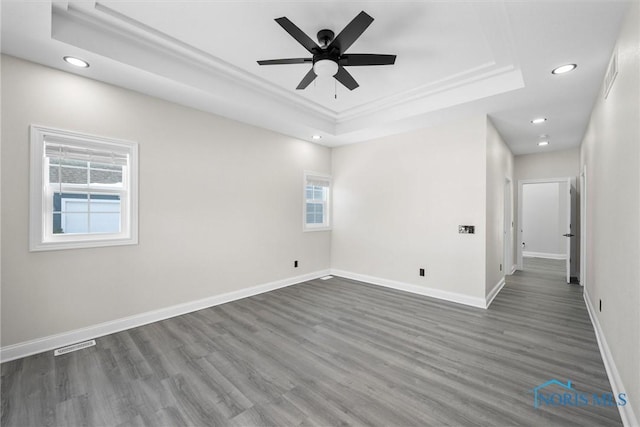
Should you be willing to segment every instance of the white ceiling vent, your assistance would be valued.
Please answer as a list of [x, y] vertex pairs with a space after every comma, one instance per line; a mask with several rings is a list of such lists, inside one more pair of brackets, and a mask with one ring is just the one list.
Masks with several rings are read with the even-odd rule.
[[609, 63], [605, 76], [604, 81], [603, 94], [605, 99], [606, 99], [614, 83], [616, 77], [618, 73], [618, 55], [617, 50], [614, 50], [613, 54]]

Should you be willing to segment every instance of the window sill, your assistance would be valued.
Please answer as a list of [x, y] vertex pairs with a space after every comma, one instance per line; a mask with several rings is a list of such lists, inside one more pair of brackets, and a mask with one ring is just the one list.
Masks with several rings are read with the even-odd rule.
[[65, 241], [43, 242], [33, 242], [30, 246], [30, 252], [37, 252], [58, 250], [105, 247], [131, 245], [137, 245], [138, 241], [137, 237], [122, 237], [120, 238], [112, 238], [84, 240]]
[[329, 226], [315, 227], [310, 227], [306, 226], [303, 228], [303, 232], [307, 232], [326, 231], [331, 231], [333, 227]]

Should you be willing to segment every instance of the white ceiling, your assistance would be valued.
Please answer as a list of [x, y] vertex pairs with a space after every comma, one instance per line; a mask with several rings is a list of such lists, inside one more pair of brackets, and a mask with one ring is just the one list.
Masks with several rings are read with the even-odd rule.
[[[211, 112], [307, 140], [314, 134], [322, 135], [321, 143], [332, 147], [414, 129], [472, 114], [488, 113], [515, 154], [576, 147], [581, 141], [609, 59], [628, 1], [556, 1], [370, 1], [190, 1], [124, 0], [38, 1], [2, 1], [2, 52]], [[361, 87], [351, 92], [330, 78], [319, 78], [302, 92], [294, 89], [309, 69], [309, 64], [258, 66], [256, 60], [310, 56], [307, 51], [273, 20], [285, 15], [312, 38], [323, 27], [338, 33], [363, 9], [376, 20], [346, 52], [397, 54], [396, 65], [348, 68]], [[74, 69], [60, 59], [67, 54], [84, 58], [92, 64], [88, 69]], [[550, 70], [565, 63], [578, 63], [578, 68], [568, 75], [552, 76]], [[541, 134], [549, 135], [551, 145], [541, 150], [536, 144]], [[531, 118], [544, 115], [549, 120], [541, 126], [530, 125]]]

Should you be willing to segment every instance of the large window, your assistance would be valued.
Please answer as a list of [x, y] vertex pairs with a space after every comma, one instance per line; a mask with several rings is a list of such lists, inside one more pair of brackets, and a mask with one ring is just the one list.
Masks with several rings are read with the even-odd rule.
[[304, 205], [303, 222], [305, 231], [323, 230], [327, 230], [331, 228], [330, 217], [330, 201], [331, 179], [329, 176], [309, 172], [305, 172], [304, 179]]
[[137, 143], [122, 141], [36, 126], [31, 126], [31, 168], [30, 247], [31, 251], [133, 244], [137, 244]]

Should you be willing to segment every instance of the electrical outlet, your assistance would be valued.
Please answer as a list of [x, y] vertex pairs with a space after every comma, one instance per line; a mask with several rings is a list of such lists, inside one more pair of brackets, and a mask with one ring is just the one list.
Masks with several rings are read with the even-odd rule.
[[294, 262], [294, 268], [298, 268], [298, 262], [296, 259]]
[[424, 268], [420, 268], [419, 271], [419, 275], [423, 277], [425, 276], [425, 270]]

